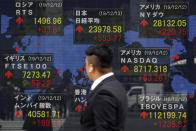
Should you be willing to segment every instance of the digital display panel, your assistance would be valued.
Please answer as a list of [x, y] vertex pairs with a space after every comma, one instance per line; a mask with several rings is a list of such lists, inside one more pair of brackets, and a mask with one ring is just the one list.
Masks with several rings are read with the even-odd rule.
[[[87, 60], [85, 51], [89, 46], [102, 44], [110, 47], [113, 51], [112, 71], [117, 80], [122, 84], [125, 90], [125, 95], [127, 99], [127, 112], [123, 130], [128, 131], [132, 130], [143, 131], [196, 131], [196, 125], [196, 56], [196, 0], [81, 0], [1, 0], [0, 3], [0, 130], [7, 131], [80, 131], [82, 122], [85, 116], [94, 117], [88, 110], [93, 106], [102, 105], [98, 109], [105, 111], [107, 107], [103, 101], [101, 104], [102, 97], [96, 99], [98, 103], [89, 100], [95, 94], [92, 90], [94, 82], [89, 76], [92, 71], [87, 69]], [[114, 106], [113, 99], [109, 105], [116, 108], [107, 110], [107, 114], [100, 117], [97, 121], [107, 119], [114, 110], [123, 105]], [[120, 96], [123, 91], [118, 91], [116, 94]], [[83, 116], [81, 114], [87, 110], [88, 112]], [[106, 95], [108, 92], [104, 92], [100, 95]], [[97, 128], [94, 126], [85, 130]], [[110, 119], [108, 123], [114, 122]], [[96, 123], [94, 120], [89, 121]], [[112, 91], [115, 91], [112, 86]]]

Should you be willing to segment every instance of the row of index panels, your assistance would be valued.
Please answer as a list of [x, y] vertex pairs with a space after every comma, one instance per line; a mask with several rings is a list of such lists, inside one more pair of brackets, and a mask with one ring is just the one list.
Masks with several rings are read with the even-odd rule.
[[[170, 48], [137, 48], [121, 47], [116, 54], [118, 58], [114, 60], [114, 70], [115, 74], [120, 76], [137, 77], [139, 82], [168, 82], [169, 77], [168, 77], [170, 70], [170, 66], [171, 66], [170, 62], [174, 62], [179, 60], [170, 60]], [[1, 70], [2, 80], [15, 79], [25, 83], [30, 86], [35, 85], [32, 87], [38, 87], [42, 84], [44, 88], [50, 87], [51, 81], [55, 77], [64, 73], [65, 72], [61, 72], [56, 65], [55, 67], [53, 54], [0, 54], [1, 62]], [[84, 71], [84, 62], [82, 67], [78, 68], [78, 72], [82, 74], [81, 77], [84, 76], [85, 78]], [[35, 80], [39, 80], [41, 82], [35, 82]], [[146, 81], [148, 77], [150, 80]], [[69, 68], [68, 66], [64, 68]]]
[[[66, 35], [66, 32], [73, 34], [73, 38], [75, 43], [116, 43], [123, 43], [125, 37], [125, 33], [130, 29], [128, 28], [134, 25], [129, 25], [129, 14], [125, 13], [127, 9], [119, 8], [75, 8], [70, 15], [70, 11], [64, 11], [63, 6], [64, 5], [63, 0], [46, 1], [36, 0], [29, 1], [21, 0], [15, 0], [15, 17], [11, 21], [12, 26], [10, 29], [10, 34], [19, 35]], [[137, 7], [137, 18], [134, 19], [137, 20], [137, 29], [138, 33], [139, 31], [138, 37], [157, 38], [162, 38], [166, 37], [175, 38], [177, 37], [184, 38], [188, 37], [188, 33], [189, 21], [188, 19], [190, 7], [188, 2], [140, 2], [136, 5]], [[73, 30], [65, 31], [65, 27], [67, 24], [71, 24]]]

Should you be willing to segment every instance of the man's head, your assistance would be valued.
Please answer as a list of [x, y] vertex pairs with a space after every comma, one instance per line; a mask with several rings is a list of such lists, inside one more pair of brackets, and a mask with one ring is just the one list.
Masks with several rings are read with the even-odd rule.
[[111, 48], [105, 45], [101, 44], [96, 44], [87, 48], [86, 51], [85, 66], [86, 72], [90, 80], [94, 81], [101, 76], [107, 73], [112, 71], [112, 67], [113, 51]]

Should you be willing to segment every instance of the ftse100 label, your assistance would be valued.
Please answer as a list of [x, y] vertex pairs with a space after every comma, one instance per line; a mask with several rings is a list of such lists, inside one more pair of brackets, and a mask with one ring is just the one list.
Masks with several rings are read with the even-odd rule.
[[12, 79], [12, 80], [18, 82], [16, 83], [22, 82], [22, 84], [24, 87], [25, 88], [50, 88], [51, 81], [52, 75], [53, 58], [52, 54], [5, 54], [3, 58], [4, 72], [4, 80], [6, 81]]
[[[124, 47], [119, 50], [119, 61], [120, 65], [119, 70], [120, 74], [123, 75], [128, 76], [126, 75], [137, 76], [139, 77], [137, 78], [143, 81], [147, 81], [152, 82], [154, 78], [155, 79], [161, 75], [161, 77], [164, 76], [164, 78], [160, 78], [166, 80], [167, 80], [168, 76], [169, 68], [169, 48], [124, 48]], [[145, 75], [145, 79], [144, 77]]]

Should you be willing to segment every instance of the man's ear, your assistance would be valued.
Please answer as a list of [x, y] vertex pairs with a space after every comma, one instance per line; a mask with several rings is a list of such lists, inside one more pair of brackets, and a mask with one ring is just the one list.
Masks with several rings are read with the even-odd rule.
[[90, 74], [94, 69], [93, 64], [88, 65], [90, 66], [89, 71]]
[[91, 67], [90, 66], [89, 73], [93, 71], [93, 67]]

